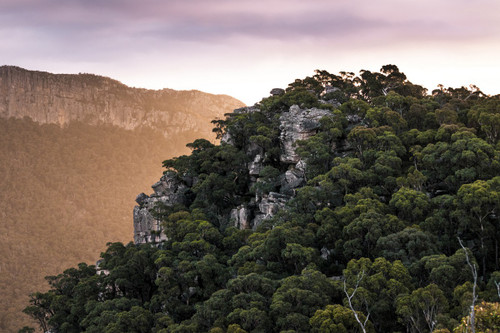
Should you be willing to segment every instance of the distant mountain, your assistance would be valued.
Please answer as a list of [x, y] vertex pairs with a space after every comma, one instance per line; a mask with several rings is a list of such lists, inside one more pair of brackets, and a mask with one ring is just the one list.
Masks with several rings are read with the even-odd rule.
[[213, 140], [211, 120], [244, 104], [231, 97], [222, 95], [212, 95], [198, 91], [150, 90], [130, 88], [112, 79], [89, 74], [73, 75], [59, 75], [25, 70], [17, 67], [3, 66], [0, 70], [0, 254], [0, 332], [13, 332], [30, 322], [21, 312], [28, 302], [28, 293], [48, 288], [43, 276], [56, 274], [66, 267], [73, 266], [80, 262], [95, 263], [108, 241], [130, 242], [133, 236], [132, 212], [136, 194], [149, 188], [151, 183], [162, 173], [162, 160], [189, 152], [185, 145], [201, 136]]
[[0, 118], [21, 118], [26, 116], [37, 122], [64, 125], [75, 120], [94, 125], [99, 123], [110, 124], [129, 130], [142, 126], [146, 126], [160, 131], [167, 137], [195, 132], [194, 139], [200, 136], [207, 137], [212, 136], [210, 121], [216, 118], [222, 118], [224, 114], [245, 105], [240, 101], [227, 95], [214, 95], [194, 90], [188, 91], [178, 91], [170, 89], [154, 90], [131, 88], [113, 79], [91, 74], [53, 74], [45, 72], [27, 70], [12, 66], [1, 66], [0, 71]]

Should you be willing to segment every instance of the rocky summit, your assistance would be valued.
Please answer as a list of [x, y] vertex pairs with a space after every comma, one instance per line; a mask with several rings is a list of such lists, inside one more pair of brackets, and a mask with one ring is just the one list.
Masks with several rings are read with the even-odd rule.
[[[288, 165], [288, 169], [277, 177], [277, 192], [271, 191], [265, 194], [258, 194], [230, 210], [224, 218], [233, 226], [239, 229], [256, 229], [263, 220], [271, 218], [280, 210], [284, 208], [286, 203], [295, 195], [295, 189], [303, 186], [306, 182], [305, 170], [306, 164], [296, 152], [296, 141], [305, 140], [316, 134], [320, 126], [320, 119], [332, 115], [331, 110], [315, 108], [302, 108], [297, 105], [292, 105], [287, 112], [283, 112], [279, 118], [279, 159], [282, 164]], [[136, 244], [155, 242], [165, 240], [165, 235], [162, 230], [160, 220], [155, 218], [152, 212], [159, 203], [172, 207], [179, 204], [189, 206], [189, 191], [191, 187], [196, 186], [196, 182], [189, 178], [185, 178], [174, 172], [168, 171], [152, 187], [154, 192], [148, 196], [143, 193], [139, 194], [136, 199], [138, 205], [134, 209], [133, 217], [134, 223], [134, 240]], [[251, 187], [257, 183], [262, 170], [265, 157], [265, 152], [257, 145], [250, 143], [244, 148], [248, 161], [246, 165]], [[240, 108], [229, 114], [229, 118], [243, 114], [256, 113], [262, 113], [258, 106]], [[234, 145], [234, 133], [229, 129], [222, 137], [223, 144]], [[280, 89], [276, 88], [271, 91], [271, 96], [279, 96], [283, 94]]]

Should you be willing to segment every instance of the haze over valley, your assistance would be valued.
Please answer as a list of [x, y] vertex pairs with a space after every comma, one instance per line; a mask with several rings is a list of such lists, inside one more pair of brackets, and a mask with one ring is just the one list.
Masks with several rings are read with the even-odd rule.
[[27, 317], [20, 312], [28, 303], [28, 293], [48, 288], [44, 276], [55, 274], [82, 261], [93, 264], [108, 241], [118, 241], [127, 243], [133, 239], [132, 209], [135, 197], [141, 191], [148, 193], [152, 191], [150, 187], [162, 173], [161, 163], [164, 159], [190, 152], [184, 145], [201, 136], [214, 140], [210, 121], [244, 104], [233, 98], [207, 94], [197, 91], [188, 91], [132, 89], [114, 80], [94, 75], [57, 75], [4, 66], [0, 70], [0, 238], [0, 331], [11, 332], [27, 323]]

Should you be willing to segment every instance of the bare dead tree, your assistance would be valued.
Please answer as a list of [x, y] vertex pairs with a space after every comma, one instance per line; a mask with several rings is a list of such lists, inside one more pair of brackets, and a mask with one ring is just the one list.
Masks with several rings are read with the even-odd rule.
[[345, 278], [344, 277], [343, 284], [344, 292], [346, 296], [348, 301], [349, 307], [353, 313], [354, 316], [361, 328], [363, 333], [366, 333], [366, 325], [369, 319], [370, 314], [368, 310], [368, 306], [366, 305], [366, 301], [365, 303], [367, 310], [367, 314], [365, 319], [363, 323], [359, 317], [358, 313], [354, 308], [353, 304], [352, 303], [352, 299], [355, 295], [359, 287], [359, 285], [364, 276], [364, 269], [363, 271], [357, 274], [357, 277], [355, 286], [353, 292], [349, 295]]
[[[472, 333], [475, 333], [475, 304], [477, 300], [478, 297], [476, 293], [477, 281], [477, 269], [476, 265], [471, 263], [467, 249], [463, 244], [460, 238], [458, 237], [457, 237], [460, 245], [464, 251], [466, 257], [466, 261], [471, 270], [471, 271], [473, 278], [472, 303], [471, 301], [469, 318], [468, 320], [470, 324], [470, 328]], [[497, 291], [498, 289], [498, 284], [497, 286]]]
[[439, 312], [439, 306], [437, 301], [436, 299], [436, 303], [432, 304], [429, 304], [429, 302], [426, 302], [428, 308], [422, 309], [423, 315], [424, 313], [424, 318], [428, 326], [429, 330], [429, 332], [434, 332], [434, 329], [437, 323], [436, 317]]
[[499, 298], [500, 298], [500, 282], [494, 281], [495, 285], [497, 289], [497, 293]]

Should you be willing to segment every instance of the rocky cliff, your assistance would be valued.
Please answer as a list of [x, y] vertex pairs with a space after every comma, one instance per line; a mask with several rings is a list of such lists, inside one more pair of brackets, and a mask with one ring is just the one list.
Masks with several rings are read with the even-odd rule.
[[36, 71], [30, 71], [17, 67], [3, 65], [0, 69], [0, 117], [7, 118], [11, 117], [18, 118], [28, 117], [37, 122], [64, 125], [72, 121], [82, 121], [89, 124], [101, 123], [114, 125], [126, 129], [133, 129], [144, 126], [161, 131], [167, 138], [186, 133], [196, 133], [192, 138], [212, 136], [210, 120], [223, 117], [224, 113], [231, 112], [234, 108], [242, 107], [243, 103], [229, 96], [223, 95], [214, 95], [197, 91], [176, 91], [171, 89], [153, 90], [131, 88], [113, 79], [90, 74], [71, 75], [67, 74], [54, 74]]
[[[255, 229], [266, 219], [273, 217], [289, 200], [295, 196], [296, 189], [306, 184], [305, 168], [306, 164], [296, 152], [296, 144], [298, 140], [304, 140], [316, 134], [320, 126], [320, 119], [333, 116], [331, 109], [306, 108], [293, 105], [286, 111], [281, 113], [278, 120], [279, 138], [279, 161], [282, 171], [273, 181], [276, 185], [275, 191], [260, 193], [238, 205], [232, 208], [224, 218], [231, 225], [241, 229]], [[138, 205], [134, 209], [134, 243], [145, 243], [161, 241], [165, 239], [160, 221], [155, 218], [152, 212], [158, 203], [172, 207], [180, 204], [189, 207], [189, 197], [184, 193], [189, 193], [191, 188], [196, 185], [196, 181], [177, 173], [169, 171], [164, 174], [160, 181], [152, 186], [154, 191], [151, 195], [139, 194], [136, 199]], [[249, 183], [248, 187], [252, 188], [259, 180], [259, 176], [265, 165], [266, 152], [257, 145], [250, 143], [243, 148], [248, 159], [247, 172]], [[228, 118], [244, 114], [255, 113], [262, 113], [257, 105], [236, 109]], [[222, 144], [234, 145], [233, 133], [229, 129], [222, 137]], [[273, 89], [270, 94], [281, 94], [280, 89]], [[336, 106], [335, 101], [331, 106]]]

